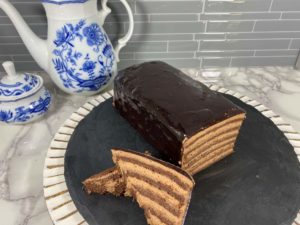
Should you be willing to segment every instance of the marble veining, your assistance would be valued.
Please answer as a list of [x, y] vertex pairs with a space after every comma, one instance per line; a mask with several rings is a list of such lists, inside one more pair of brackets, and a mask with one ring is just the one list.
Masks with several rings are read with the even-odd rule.
[[[47, 115], [42, 119], [32, 124], [17, 126], [0, 125], [0, 209], [1, 224], [10, 225], [51, 225], [52, 223], [45, 204], [43, 196], [42, 183], [43, 169], [45, 156], [51, 140], [57, 130], [70, 115], [74, 111], [92, 97], [73, 96], [67, 95], [56, 89], [51, 83], [47, 76], [43, 76], [45, 80], [46, 86], [53, 94], [54, 101]], [[268, 67], [264, 68], [236, 68], [205, 71], [200, 71], [193, 69], [188, 69], [184, 70], [187, 74], [197, 80], [210, 84], [216, 84], [241, 93], [257, 100], [270, 108], [280, 115], [298, 131], [300, 132], [300, 108], [299, 104], [300, 94], [300, 71], [296, 71], [291, 68], [277, 67]]]

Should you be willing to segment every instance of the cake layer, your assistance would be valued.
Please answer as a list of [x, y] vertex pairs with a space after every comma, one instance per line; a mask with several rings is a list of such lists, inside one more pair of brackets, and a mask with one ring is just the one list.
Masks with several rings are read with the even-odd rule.
[[190, 159], [196, 156], [196, 155], [193, 154], [197, 151], [200, 151], [201, 149], [204, 151], [209, 147], [214, 144], [219, 142], [227, 138], [237, 137], [237, 136], [239, 132], [240, 124], [236, 125], [237, 124], [233, 124], [233, 126], [229, 129], [226, 131], [217, 131], [213, 134], [211, 136], [207, 136], [204, 140], [200, 139], [196, 142], [195, 142], [194, 146], [191, 147], [186, 149], [184, 147], [184, 150], [183, 165], [186, 158], [188, 160]]
[[171, 220], [161, 214], [161, 213], [151, 209], [150, 207], [145, 213], [147, 220], [148, 224], [166, 225], [171, 225], [174, 223]]
[[[156, 212], [155, 213], [156, 216], [159, 220], [164, 221], [165, 224], [170, 225], [183, 224], [179, 219], [180, 215], [175, 216], [171, 213], [165, 209], [165, 203], [155, 201], [153, 198], [145, 196], [142, 194], [141, 194], [139, 190], [133, 190], [133, 191], [135, 194], [134, 198], [135, 198], [141, 208], [145, 209], [149, 209], [152, 213]], [[157, 225], [159, 224], [154, 224]]]
[[[198, 138], [191, 141], [184, 142], [182, 163], [181, 167], [193, 175], [202, 170], [213, 164], [212, 162], [217, 162], [218, 160], [213, 159], [214, 157], [217, 159], [222, 159], [224, 154], [219, 149], [223, 149], [225, 152], [229, 151], [225, 146], [230, 145], [231, 147], [230, 151], [233, 153], [233, 148], [240, 128], [243, 121], [244, 115], [237, 115], [212, 126], [202, 131], [197, 134]], [[221, 155], [220, 157], [213, 155], [217, 153]], [[225, 154], [226, 156], [230, 154]]]
[[[134, 178], [130, 176], [130, 178], [128, 178], [129, 182], [134, 184], [135, 183], [140, 185], [138, 186], [144, 186], [141, 188], [145, 187], [147, 191], [153, 193], [155, 192], [161, 198], [162, 198], [170, 204], [174, 205], [175, 206], [179, 206], [184, 200], [184, 198], [180, 197], [179, 199], [178, 196], [180, 194], [174, 195], [172, 194], [173, 192], [178, 193], [173, 190], [172, 192], [166, 190], [165, 187], [167, 186], [163, 185], [156, 186], [151, 183], [147, 183], [147, 181], [145, 181], [144, 177], [140, 178], [142, 179]], [[170, 187], [169, 185], [168, 187]], [[182, 196], [181, 194], [180, 196]]]
[[196, 145], [192, 148], [184, 149], [183, 166], [187, 160], [188, 161], [197, 156], [196, 152], [206, 151], [210, 146], [221, 142], [222, 141], [226, 139], [237, 137], [237, 135], [239, 132], [239, 127], [241, 126], [234, 126], [236, 127], [232, 128], [226, 132], [221, 132], [223, 133], [216, 132], [216, 134], [211, 137], [204, 140], [199, 140]]
[[166, 220], [163, 218], [159, 219], [161, 218], [159, 218], [155, 215], [154, 214], [156, 213], [147, 212], [149, 213], [145, 212], [145, 216], [146, 214], [148, 224], [155, 224], [164, 225], [171, 224], [172, 222], [168, 220]]
[[182, 195], [175, 191], [173, 187], [172, 186], [159, 181], [157, 179], [153, 179], [139, 174], [136, 172], [128, 171], [127, 173], [129, 177], [133, 178], [133, 179], [135, 178], [141, 182], [143, 182], [147, 183], [153, 187], [162, 190], [166, 195], [171, 197], [176, 201], [177, 201], [180, 203], [184, 201], [184, 197]]
[[185, 154], [186, 153], [201, 141], [201, 142], [205, 142], [210, 139], [235, 128], [239, 129], [245, 117], [245, 115], [244, 114], [240, 114], [228, 119], [227, 119], [208, 128], [202, 131], [201, 131], [191, 138], [186, 140], [184, 143]]
[[143, 175], [147, 175], [150, 178], [155, 175], [153, 173], [154, 168], [156, 172], [155, 176], [160, 179], [158, 180], [162, 180], [166, 179], [169, 185], [175, 185], [179, 187], [177, 188], [184, 190], [189, 188], [191, 184], [184, 182], [184, 181], [182, 177], [184, 176], [176, 176], [175, 174], [163, 167], [158, 164], [153, 165], [149, 165], [146, 160], [126, 157], [127, 156], [121, 156], [117, 159], [120, 159], [123, 167], [121, 168], [129, 170], [130, 172], [140, 170], [143, 172]]
[[201, 160], [195, 164], [193, 166], [186, 169], [190, 174], [194, 174], [198, 172], [199, 171], [201, 171], [206, 168], [218, 161], [233, 153], [233, 144], [229, 144], [225, 146], [220, 148], [217, 150], [211, 153], [205, 158]]
[[159, 190], [157, 190], [153, 192], [151, 188], [143, 187], [143, 185], [139, 184], [132, 184], [132, 187], [134, 191], [136, 191], [142, 196], [149, 199], [152, 202], [154, 202], [154, 204], [159, 204], [163, 209], [165, 213], [172, 215], [176, 219], [181, 212], [180, 209], [179, 204], [175, 205], [175, 208], [174, 206], [165, 196], [164, 197], [162, 192], [161, 194]]
[[216, 143], [207, 148], [206, 149], [205, 151], [201, 150], [195, 151], [195, 157], [191, 158], [187, 163], [183, 165], [183, 169], [185, 169], [200, 161], [202, 159], [206, 157], [211, 153], [220, 148], [229, 144], [233, 144], [234, 145], [236, 139], [235, 135], [234, 137], [232, 137]]
[[193, 150], [193, 146], [197, 149], [201, 142], [211, 130], [222, 128], [226, 132], [228, 123], [234, 123], [244, 119], [245, 115], [243, 111], [220, 94], [209, 89], [209, 88], [187, 76], [180, 71], [162, 62], [150, 62], [127, 68], [119, 73], [115, 80], [113, 104], [119, 112], [133, 127], [137, 129], [146, 140], [169, 157], [170, 161], [178, 165], [182, 165], [182, 157], [187, 153], [186, 149]]

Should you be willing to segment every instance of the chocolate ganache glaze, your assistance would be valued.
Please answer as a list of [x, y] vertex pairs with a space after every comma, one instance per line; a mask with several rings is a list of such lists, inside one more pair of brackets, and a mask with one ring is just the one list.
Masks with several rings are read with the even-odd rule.
[[153, 61], [144, 63], [130, 67], [119, 72], [114, 84], [114, 105], [121, 115], [127, 119], [131, 125], [137, 129], [151, 144], [162, 151], [173, 161], [177, 163], [181, 158], [181, 151], [182, 143], [185, 138], [189, 138], [206, 128], [233, 116], [244, 113], [244, 111], [216, 92], [211, 90], [203, 84], [190, 78], [179, 70], [161, 61]]

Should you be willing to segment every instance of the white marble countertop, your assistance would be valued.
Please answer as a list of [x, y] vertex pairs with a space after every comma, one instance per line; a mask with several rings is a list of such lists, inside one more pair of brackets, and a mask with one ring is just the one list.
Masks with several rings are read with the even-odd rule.
[[[53, 106], [47, 116], [43, 119], [32, 124], [24, 126], [14, 126], [0, 125], [0, 224], [11, 225], [48, 225], [52, 224], [50, 217], [47, 210], [43, 195], [42, 180], [45, 155], [51, 140], [58, 129], [69, 116], [74, 111], [87, 101], [87, 97], [72, 96], [66, 95], [56, 89], [48, 79], [45, 79], [48, 87], [52, 92], [54, 96], [54, 101]], [[272, 67], [263, 68], [247, 69], [243, 68], [233, 69], [223, 69], [220, 74], [215, 70], [210, 71], [203, 76], [202, 72], [192, 69], [184, 71], [197, 80], [203, 81], [206, 83], [213, 83], [241, 93], [261, 102], [280, 115], [300, 133], [300, 71], [295, 71], [290, 68]]]

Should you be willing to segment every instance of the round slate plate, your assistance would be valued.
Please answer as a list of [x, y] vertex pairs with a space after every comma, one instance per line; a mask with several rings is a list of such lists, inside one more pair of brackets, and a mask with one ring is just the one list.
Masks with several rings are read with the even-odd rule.
[[[86, 217], [85, 211], [89, 209], [84, 206], [80, 208], [80, 213], [76, 206], [79, 204], [76, 197], [76, 205], [74, 203], [68, 189], [65, 178], [64, 173], [65, 168], [64, 164], [67, 147], [73, 133], [81, 121], [97, 106], [113, 96], [113, 90], [97, 96], [86, 103], [70, 116], [59, 129], [52, 140], [46, 156], [43, 181], [46, 204], [53, 223], [57, 225], [89, 225], [81, 213]], [[241, 101], [255, 108], [260, 113], [273, 122], [270, 126], [275, 126], [281, 131], [284, 136], [281, 136], [286, 143], [286, 138], [296, 154], [300, 162], [300, 135], [287, 123], [279, 116], [265, 106], [250, 98], [228, 89], [214, 85], [209, 85], [209, 89], [234, 96]], [[233, 206], [232, 209], [228, 208], [227, 211], [218, 211], [222, 203], [215, 203], [215, 209], [211, 214], [207, 214], [208, 218], [223, 213], [225, 223], [229, 213], [236, 213], [235, 216], [239, 218], [238, 214], [242, 207], [237, 207]], [[122, 217], [128, 217], [127, 212], [122, 211], [118, 214], [117, 210], [107, 212], [107, 214], [113, 214], [112, 217], [117, 217], [121, 224], [126, 224]], [[202, 173], [209, 173], [202, 179], [212, 179], [222, 172], [222, 167], [214, 172], [209, 172], [212, 168]], [[250, 212], [250, 220], [246, 216], [244, 220], [248, 220], [247, 224], [256, 223], [257, 217], [262, 218], [260, 214]], [[278, 207], [268, 210], [272, 213], [268, 216], [268, 220], [277, 219]], [[293, 225], [300, 224], [300, 212], [294, 220]], [[202, 211], [194, 207], [198, 215], [206, 213], [207, 209]], [[266, 207], [274, 207], [268, 201], [265, 197]], [[215, 186], [212, 184], [212, 193], [218, 193]], [[294, 185], [298, 183], [298, 179], [296, 179], [290, 184]], [[200, 222], [200, 224], [205, 224], [206, 220], [211, 221], [209, 218]], [[207, 201], [207, 196], [202, 196], [202, 201]], [[140, 210], [135, 203], [132, 203], [136, 210]], [[295, 157], [290, 151], [287, 157]], [[274, 186], [271, 191], [281, 190]], [[281, 224], [290, 224], [289, 219]], [[105, 217], [103, 217], [101, 224], [105, 224]], [[135, 220], [140, 221], [141, 214]], [[296, 193], [295, 198], [298, 196], [297, 192], [291, 192], [290, 194]], [[285, 210], [293, 214], [287, 207]], [[189, 220], [197, 219], [197, 217], [192, 217]], [[253, 207], [253, 212], [258, 209]], [[94, 195], [94, 201], [98, 201]], [[110, 197], [107, 201], [113, 201]], [[232, 224], [237, 224], [237, 220]], [[279, 202], [274, 205], [282, 204]], [[298, 202], [292, 202], [296, 205]], [[243, 205], [242, 209], [247, 206]], [[224, 185], [221, 187], [229, 187]], [[239, 204], [243, 204], [242, 200]], [[215, 220], [216, 224], [219, 221]], [[225, 169], [229, 172], [228, 168]], [[275, 172], [272, 173], [276, 176]], [[242, 176], [240, 179], [244, 179]], [[224, 196], [227, 198], [230, 196]]]
[[[298, 160], [293, 148], [282, 132], [276, 127], [272, 121], [250, 106], [231, 96], [225, 95], [229, 99], [247, 111], [247, 117], [241, 129], [235, 148], [235, 154], [221, 161], [195, 176], [196, 186], [193, 192], [191, 202], [185, 224], [190, 225], [277, 225], [291, 225], [300, 208], [300, 169]], [[147, 150], [157, 157], [162, 158], [161, 154], [144, 140], [116, 111], [112, 106], [112, 99], [108, 99], [97, 107], [79, 123], [69, 142], [65, 158], [65, 177], [68, 189], [74, 203], [81, 214], [89, 224], [110, 225], [145, 225], [146, 221], [142, 210], [131, 199], [123, 197], [88, 195], [83, 191], [81, 182], [90, 176], [110, 167], [113, 166], [110, 149], [115, 147], [136, 150], [142, 152]]]

